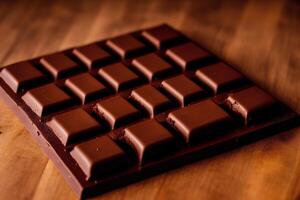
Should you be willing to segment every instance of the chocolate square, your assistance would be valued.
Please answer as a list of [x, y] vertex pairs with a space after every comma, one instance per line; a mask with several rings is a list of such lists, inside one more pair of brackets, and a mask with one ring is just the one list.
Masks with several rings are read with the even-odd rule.
[[120, 63], [116, 63], [102, 68], [98, 71], [98, 74], [108, 83], [114, 88], [116, 92], [123, 90], [136, 85], [140, 80], [140, 78], [133, 72], [124, 65], [125, 64]]
[[181, 67], [183, 71], [185, 71], [195, 67], [207, 62], [207, 60], [211, 58], [211, 55], [206, 51], [195, 44], [190, 42], [188, 43], [183, 44], [171, 48], [166, 51], [166, 55], [169, 57]]
[[132, 105], [130, 103], [120, 96], [114, 96], [114, 97], [106, 99], [97, 103], [95, 106], [96, 113], [106, 120], [110, 125], [112, 129], [114, 129], [119, 126], [128, 122], [134, 121], [135, 120], [140, 116], [140, 112]]
[[132, 65], [145, 76], [148, 80], [148, 81], [152, 81], [157, 78], [162, 77], [170, 72], [174, 69], [170, 64], [158, 56], [157, 54], [152, 53], [150, 54], [149, 54], [136, 58], [132, 61]]
[[146, 49], [146, 46], [131, 35], [125, 35], [110, 39], [106, 42], [107, 46], [111, 48], [113, 50], [120, 56], [124, 59], [135, 55], [140, 53], [141, 52]]
[[108, 93], [108, 89], [100, 82], [91, 75], [88, 73], [84, 73], [75, 76], [69, 77], [71, 78], [66, 79], [65, 84], [75, 95], [79, 97], [83, 105], [84, 104], [88, 102], [104, 96]]
[[92, 44], [77, 48], [72, 51], [72, 53], [76, 56], [90, 69], [91, 69], [97, 66], [101, 66], [105, 64], [109, 61], [112, 60], [112, 56], [102, 48], [99, 46], [95, 44]]
[[160, 112], [162, 112], [166, 109], [170, 107], [172, 105], [170, 100], [164, 95], [160, 92], [150, 85], [146, 85], [132, 91], [130, 96], [132, 100], [136, 102], [145, 109], [146, 109], [150, 116], [151, 117], [153, 117]]
[[47, 125], [51, 128], [54, 133], [60, 140], [65, 146], [69, 145], [79, 140], [87, 138], [91, 136], [92, 135], [100, 134], [101, 125], [92, 117], [85, 111], [84, 110], [79, 108], [74, 110], [68, 111], [54, 116], [51, 120], [47, 122]]
[[229, 95], [225, 101], [229, 109], [241, 116], [246, 124], [250, 123], [251, 122], [262, 118], [262, 115], [265, 119], [273, 113], [276, 113], [276, 105], [278, 105], [278, 102], [270, 95], [265, 92], [261, 89], [255, 86], [233, 93], [229, 94]]
[[115, 143], [107, 136], [105, 135], [92, 140], [87, 141], [75, 146], [73, 150], [70, 153], [73, 158], [84, 172], [87, 180], [91, 179], [93, 176], [94, 178], [103, 176], [112, 173], [118, 170], [126, 168], [128, 164], [128, 159], [126, 153]]
[[54, 84], [49, 84], [36, 88], [32, 89], [26, 92], [22, 97], [22, 98], [26, 104], [30, 107], [32, 111], [38, 115], [40, 117], [41, 117], [64, 108], [71, 105], [72, 99], [72, 98]]
[[59, 79], [67, 76], [72, 74], [80, 69], [79, 65], [72, 60], [64, 54], [62, 53], [56, 53], [49, 55], [45, 56], [40, 59], [40, 63], [52, 74], [55, 79]]
[[230, 124], [232, 124], [233, 119], [225, 111], [210, 100], [205, 100], [179, 110], [172, 112], [168, 115], [168, 121], [174, 128], [178, 130], [187, 143], [194, 143], [214, 136], [217, 134], [221, 135], [225, 133]]
[[198, 69], [195, 74], [198, 79], [214, 92], [214, 94], [217, 94], [224, 91], [232, 89], [235, 87], [240, 86], [246, 81], [243, 75], [242, 75], [238, 72], [229, 66], [223, 63], [219, 63], [211, 65]]
[[125, 129], [124, 137], [127, 142], [132, 145], [136, 152], [138, 156], [138, 160], [140, 164], [144, 163], [148, 160], [152, 158], [153, 160], [153, 156], [159, 156], [159, 154], [164, 154], [173, 148], [175, 144], [175, 139], [172, 134], [155, 120], [147, 120], [140, 122]]
[[161, 83], [162, 88], [163, 88], [168, 92], [180, 103], [182, 107], [186, 106], [189, 103], [202, 97], [206, 94], [205, 90], [203, 89], [191, 80], [187, 78], [187, 77], [183, 75], [179, 75], [165, 80]]
[[166, 25], [163, 25], [148, 29], [142, 32], [142, 36], [144, 37], [150, 42], [158, 49], [166, 48], [167, 47], [171, 45], [177, 41], [181, 39], [182, 35], [178, 32], [170, 27]]
[[36, 86], [44, 82], [46, 78], [43, 74], [42, 72], [37, 69], [31, 64], [28, 62], [21, 62], [19, 63], [13, 64], [6, 67], [0, 72], [0, 76], [6, 83], [15, 93], [19, 92], [23, 89], [26, 89], [32, 86]]

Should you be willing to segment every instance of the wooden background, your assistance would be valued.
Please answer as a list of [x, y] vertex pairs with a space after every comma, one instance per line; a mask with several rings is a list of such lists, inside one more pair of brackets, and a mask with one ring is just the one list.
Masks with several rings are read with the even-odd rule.
[[[147, 2], [137, 1], [68, 1], [62, 2], [48, 1], [0, 1], [0, 66], [40, 55], [87, 43], [136, 29], [166, 22], [183, 31], [229, 62], [238, 66], [238, 69], [299, 112], [300, 110], [300, 4], [292, 1], [194, 1], [151, 1]], [[244, 199], [300, 199], [300, 127], [259, 142], [173, 171], [108, 193], [99, 197], [99, 199]], [[38, 147], [24, 127], [10, 110], [0, 100], [0, 199], [76, 199], [75, 195], [60, 175], [53, 164]]]

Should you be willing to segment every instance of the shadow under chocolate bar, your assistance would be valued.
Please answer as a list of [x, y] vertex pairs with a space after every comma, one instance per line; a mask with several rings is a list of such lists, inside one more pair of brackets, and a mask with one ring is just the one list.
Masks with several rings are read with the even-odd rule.
[[299, 115], [257, 86], [235, 69], [183, 34], [167, 25], [163, 24], [105, 40], [17, 63], [2, 68], [0, 72], [0, 95], [22, 121], [42, 148], [53, 161], [72, 188], [82, 198], [90, 197], [110, 190], [198, 160], [210, 156], [223, 152], [291, 128], [299, 124]]

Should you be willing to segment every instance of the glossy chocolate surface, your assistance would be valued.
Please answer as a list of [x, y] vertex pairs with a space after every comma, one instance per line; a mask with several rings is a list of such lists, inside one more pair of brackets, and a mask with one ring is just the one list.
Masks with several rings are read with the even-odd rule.
[[31, 109], [34, 112], [40, 117], [55, 111], [57, 111], [63, 107], [64, 106], [68, 106], [71, 102], [72, 101], [71, 97], [55, 85], [53, 84], [50, 84], [43, 86], [27, 91], [22, 98], [24, 101]]
[[260, 117], [256, 115], [263, 115], [267, 116], [267, 113], [271, 113], [276, 110], [276, 104], [278, 104], [274, 98], [270, 95], [265, 92], [261, 89], [255, 86], [243, 90], [235, 93], [230, 93], [226, 100], [226, 104], [232, 111], [237, 113], [238, 114], [243, 117], [244, 121], [247, 123], [252, 120], [255, 120], [255, 117]]
[[60, 139], [62, 143], [66, 146], [75, 141], [82, 138], [86, 138], [90, 135], [93, 135], [100, 134], [101, 124], [99, 123], [93, 118], [85, 111], [84, 110], [79, 108], [79, 109], [72, 110], [55, 116], [46, 124], [52, 129], [56, 136]]
[[108, 89], [100, 82], [91, 75], [88, 73], [81, 73], [83, 74], [76, 75], [67, 79], [66, 78], [65, 85], [81, 100], [82, 104], [84, 104], [89, 101], [94, 100], [102, 96], [104, 96], [108, 93]]
[[194, 138], [200, 138], [207, 137], [207, 134], [215, 134], [219, 131], [225, 132], [225, 130], [230, 122], [231, 124], [232, 118], [226, 112], [209, 99], [204, 101], [200, 102], [179, 110], [172, 112], [168, 115], [168, 120], [170, 124], [182, 134], [187, 143], [193, 142], [193, 140], [198, 140]]
[[200, 65], [212, 56], [206, 51], [195, 44], [193, 43], [186, 43], [178, 46], [174, 47], [171, 48], [166, 51], [166, 55], [176, 62], [184, 71], [188, 70], [190, 68], [196, 67], [197, 65], [202, 66]]
[[203, 89], [198, 85], [194, 82], [185, 76], [183, 75], [179, 75], [163, 81], [161, 82], [162, 88], [163, 88], [173, 96], [181, 105], [183, 107], [192, 101], [193, 101], [205, 96], [206, 93], [204, 89]]
[[196, 77], [214, 92], [215, 94], [226, 91], [227, 89], [231, 89], [237, 86], [238, 87], [246, 81], [244, 76], [235, 70], [231, 67], [223, 63], [216, 63], [218, 64], [209, 65], [205, 67], [201, 68], [196, 71]]
[[72, 51], [75, 56], [76, 56], [90, 69], [94, 67], [97, 67], [97, 63], [98, 64], [101, 66], [102, 63], [106, 63], [112, 59], [112, 56], [102, 48], [95, 44], [91, 44], [91, 45], [84, 46], [79, 48], [77, 48]]
[[175, 139], [173, 135], [165, 128], [154, 119], [150, 119], [138, 123], [134, 125], [130, 126], [124, 130], [125, 132], [124, 136], [126, 140], [126, 142], [133, 146], [137, 154], [139, 162], [143, 163], [147, 161], [147, 159], [153, 159], [153, 156], [159, 156], [159, 154], [164, 154], [167, 150], [165, 149], [172, 149], [175, 144]]
[[52, 74], [55, 79], [58, 79], [64, 77], [73, 73], [79, 70], [79, 65], [72, 60], [68, 57], [62, 53], [57, 53], [49, 55], [48, 55], [40, 59], [40, 63]]
[[10, 87], [14, 92], [18, 92], [22, 89], [26, 89], [30, 86], [37, 84], [44, 81], [45, 77], [42, 72], [37, 69], [31, 64], [28, 62], [22, 62], [20, 63], [13, 64], [9, 66], [8, 66], [1, 71], [0, 76]]
[[104, 118], [110, 125], [112, 129], [113, 129], [121, 124], [125, 121], [129, 121], [134, 119], [139, 115], [139, 111], [132, 105], [130, 103], [120, 96], [114, 96], [116, 97], [109, 98], [100, 102], [96, 104], [95, 109], [97, 114]]
[[171, 101], [164, 95], [156, 89], [150, 85], [146, 85], [132, 91], [131, 94], [131, 99], [132, 99], [138, 103], [138, 104], [146, 109], [150, 116], [151, 117], [153, 117], [160, 112], [164, 111], [166, 108], [170, 107], [171, 103]]
[[159, 49], [164, 48], [181, 39], [182, 37], [182, 35], [178, 32], [166, 25], [163, 25], [148, 29], [142, 32], [142, 36], [144, 37], [152, 43], [155, 47]]
[[157, 55], [157, 54], [152, 53], [134, 59], [132, 62], [133, 66], [135, 66], [139, 72], [140, 71], [148, 80], [148, 81], [152, 81], [157, 78], [161, 77], [171, 71], [174, 70], [174, 66], [173, 68], [170, 63], [167, 62]]
[[114, 88], [116, 92], [119, 92], [120, 90], [127, 89], [127, 88], [132, 86], [140, 80], [140, 76], [139, 78], [134, 72], [127, 68], [124, 64], [120, 63], [116, 63], [102, 68], [98, 71], [98, 73], [110, 86]]
[[86, 175], [86, 179], [92, 178], [92, 175], [101, 176], [105, 176], [106, 173], [110, 173], [115, 170], [119, 168], [126, 168], [127, 162], [127, 157], [125, 153], [116, 143], [111, 140], [108, 136], [104, 135], [76, 146], [70, 153], [72, 157], [76, 160], [81, 169], [83, 170]]
[[109, 47], [118, 54], [124, 59], [139, 53], [139, 51], [141, 51], [145, 49], [146, 47], [145, 45], [131, 35], [124, 35], [108, 40], [106, 43], [108, 47]]

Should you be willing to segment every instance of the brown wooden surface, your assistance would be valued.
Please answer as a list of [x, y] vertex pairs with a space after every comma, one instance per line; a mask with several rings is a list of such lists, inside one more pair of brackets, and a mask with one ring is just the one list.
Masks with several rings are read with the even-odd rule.
[[[50, 2], [33, 0], [29, 1], [0, 1], [0, 66], [40, 55], [87, 43], [140, 28], [166, 22], [183, 31], [232, 64], [266, 89], [299, 112], [300, 108], [300, 4], [292, 1], [207, 1], [199, 2], [181, 1], [151, 1], [147, 2], [129, 1], [88, 1]], [[290, 199], [300, 199], [300, 127], [239, 149], [208, 159], [196, 163], [114, 191], [98, 197], [101, 199]], [[53, 164], [40, 149], [13, 113], [0, 100], [0, 199], [76, 199], [75, 195], [63, 179]]]

